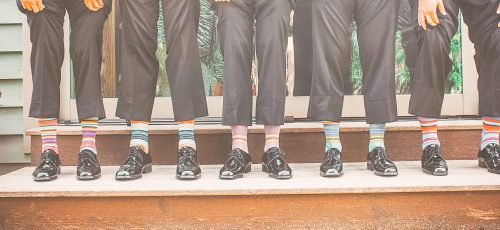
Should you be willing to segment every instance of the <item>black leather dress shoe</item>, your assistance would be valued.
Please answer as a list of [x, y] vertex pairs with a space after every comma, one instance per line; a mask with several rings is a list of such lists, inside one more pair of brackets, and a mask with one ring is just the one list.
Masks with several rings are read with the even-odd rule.
[[484, 148], [484, 149], [479, 151], [478, 157], [478, 161], [479, 167], [486, 168], [489, 170], [487, 171], [492, 173], [499, 174], [500, 174], [500, 146], [496, 144], [489, 144], [489, 145]]
[[380, 176], [397, 176], [398, 174], [397, 168], [395, 164], [390, 160], [387, 157], [385, 149], [381, 147], [376, 147], [368, 154], [367, 167], [368, 170], [373, 171], [375, 175]]
[[197, 179], [201, 177], [201, 171], [197, 158], [196, 152], [193, 148], [189, 147], [184, 147], [179, 150], [179, 156], [176, 173], [176, 177], [179, 179]]
[[292, 178], [292, 171], [288, 164], [283, 157], [286, 154], [282, 150], [276, 147], [274, 147], [269, 149], [263, 154], [262, 159], [262, 171], [268, 173], [269, 177], [277, 179], [288, 179]]
[[57, 179], [57, 175], [61, 173], [61, 163], [58, 154], [52, 150], [48, 149], [50, 150], [45, 150], [41, 155], [41, 162], [34, 171], [32, 175], [33, 175], [33, 180], [36, 181], [50, 181], [56, 179]]
[[78, 157], [77, 174], [76, 176], [78, 180], [91, 180], [99, 178], [101, 176], [101, 172], [100, 165], [97, 159], [97, 155], [93, 152], [89, 150], [84, 149], [79, 153]]
[[324, 177], [338, 177], [343, 175], [343, 168], [342, 161], [341, 156], [342, 158], [342, 153], [337, 149], [336, 148], [332, 148], [325, 153], [325, 156], [323, 161], [320, 167], [320, 175]]
[[251, 171], [251, 167], [252, 161], [250, 154], [238, 148], [233, 150], [229, 153], [228, 158], [226, 162], [220, 171], [219, 178], [222, 179], [233, 179], [242, 178], [244, 173], [247, 173]]
[[146, 154], [140, 147], [134, 146], [129, 149], [129, 155], [127, 159], [120, 168], [117, 172], [115, 178], [118, 180], [131, 180], [141, 178], [143, 174], [150, 173], [152, 170], [152, 160], [150, 154]]
[[421, 165], [424, 173], [437, 176], [444, 176], [448, 175], [448, 168], [446, 162], [442, 156], [441, 153], [440, 147], [437, 145], [429, 145], [423, 150], [423, 154], [421, 160]]

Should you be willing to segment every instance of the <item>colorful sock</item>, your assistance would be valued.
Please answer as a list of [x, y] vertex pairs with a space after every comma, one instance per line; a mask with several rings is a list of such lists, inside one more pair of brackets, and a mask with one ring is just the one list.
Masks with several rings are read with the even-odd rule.
[[195, 121], [193, 120], [190, 120], [186, 121], [178, 122], [179, 132], [179, 149], [183, 148], [184, 147], [190, 147], [194, 149], [196, 149], [196, 145], [194, 137], [194, 125]]
[[248, 153], [249, 152], [248, 147], [247, 139], [248, 131], [248, 126], [238, 125], [236, 126], [231, 126], [232, 140], [232, 148], [233, 150], [238, 148]]
[[420, 123], [422, 134], [422, 147], [424, 150], [427, 146], [434, 145], [440, 146], [440, 142], [439, 140], [437, 130], [438, 132], [438, 120], [433, 118], [430, 118], [418, 117], [418, 120]]
[[40, 118], [39, 117], [38, 122], [41, 132], [42, 148], [42, 152], [46, 151], [47, 150], [52, 150], [57, 153], [58, 153], [57, 137], [57, 119], [53, 118]]
[[342, 146], [340, 140], [340, 129], [339, 124], [338, 122], [328, 121], [324, 121], [323, 124], [324, 127], [324, 131], [326, 138], [325, 152], [333, 148], [339, 149], [337, 150], [342, 151]]
[[149, 121], [131, 121], [131, 136], [130, 147], [137, 146], [142, 148], [145, 153], [149, 153], [148, 136]]
[[384, 142], [385, 124], [370, 124], [370, 135], [369, 152], [371, 152], [374, 148], [379, 147], [386, 149], [385, 148]]
[[483, 149], [490, 144], [499, 144], [500, 124], [500, 118], [487, 117], [483, 117], [483, 128], [482, 137], [481, 150]]
[[276, 147], [280, 148], [279, 147], [280, 127], [281, 126], [271, 125], [266, 125], [264, 126], [265, 134], [265, 143], [264, 152], [265, 152], [271, 148]]
[[98, 119], [96, 118], [88, 118], [90, 119], [85, 119], [80, 121], [82, 128], [82, 141], [80, 149], [80, 151], [85, 150], [89, 150], [96, 154], [97, 154], [96, 143], [96, 135], [98, 124]]

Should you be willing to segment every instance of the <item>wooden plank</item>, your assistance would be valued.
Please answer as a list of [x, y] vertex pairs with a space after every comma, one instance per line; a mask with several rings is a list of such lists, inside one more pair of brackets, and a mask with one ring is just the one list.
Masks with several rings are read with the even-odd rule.
[[22, 135], [23, 133], [23, 117], [22, 115], [23, 109], [22, 107], [20, 108], [0, 108], [0, 127], [2, 127], [0, 130], [0, 135]]
[[[22, 79], [14, 80], [1, 80], [0, 78], [0, 91], [2, 92], [2, 96], [0, 98], [0, 108], [5, 107], [21, 107], [23, 106], [22, 97]], [[22, 115], [22, 112], [21, 114], [18, 115]]]
[[22, 22], [22, 15], [23, 15], [19, 10], [18, 8], [15, 0], [0, 0], [0, 24], [21, 24]]
[[0, 177], [0, 197], [85, 197], [138, 196], [191, 196], [266, 195], [293, 194], [374, 193], [421, 192], [464, 191], [500, 191], [500, 184], [499, 175], [488, 173], [485, 169], [477, 167], [477, 161], [449, 161], [450, 175], [443, 177], [430, 176], [423, 173], [419, 161], [402, 161], [398, 163], [400, 175], [396, 177], [378, 177], [366, 169], [366, 163], [345, 163], [345, 176], [337, 178], [324, 178], [319, 176], [319, 164], [291, 164], [295, 176], [289, 180], [277, 180], [269, 178], [266, 173], [262, 173], [260, 164], [254, 164], [251, 173], [245, 175], [243, 179], [230, 181], [217, 179], [221, 165], [202, 165], [203, 177], [195, 181], [182, 181], [175, 178], [175, 166], [153, 166], [153, 173], [145, 175], [142, 179], [124, 182], [113, 179], [119, 166], [103, 166], [102, 178], [91, 182], [85, 181], [79, 181], [75, 179], [76, 167], [63, 167], [62, 172], [58, 179], [49, 183], [41, 183], [32, 181], [31, 177], [34, 167], [27, 167]]
[[[323, 159], [324, 147], [324, 136], [323, 132], [309, 133], [298, 133], [282, 133], [281, 138], [281, 146], [286, 152], [286, 158], [289, 162], [300, 163], [318, 163]], [[480, 142], [480, 130], [444, 130], [439, 132], [444, 158], [451, 160], [469, 160], [476, 159], [478, 147]], [[421, 131], [392, 131], [386, 133], [386, 145], [389, 157], [394, 160], [420, 160], [422, 152], [421, 147]], [[223, 164], [231, 147], [231, 134], [196, 134], [199, 159], [202, 164]], [[130, 138], [128, 134], [122, 135], [98, 135], [97, 140], [101, 165], [118, 165], [122, 163], [127, 154]], [[164, 135], [150, 134], [150, 147], [153, 158], [154, 164], [175, 164], [177, 160], [177, 148], [178, 134], [164, 134]], [[366, 161], [367, 148], [369, 139], [369, 132], [348, 132], [340, 134], [343, 145], [343, 159], [347, 162], [359, 162]], [[64, 165], [76, 165], [76, 157], [81, 141], [81, 137], [76, 135], [72, 136], [64, 136], [60, 135], [58, 140], [61, 153], [61, 159]], [[259, 162], [264, 146], [264, 134], [252, 132], [249, 136], [249, 150], [255, 162]], [[32, 136], [32, 148], [31, 153], [33, 165], [39, 161], [41, 146], [40, 136]]]
[[[107, 21], [104, 26], [103, 49], [103, 57], [101, 73], [101, 89], [103, 97], [116, 97], [116, 81], [117, 83], [116, 74], [116, 67], [115, 44], [115, 13], [116, 5], [109, 16]], [[117, 1], [113, 1], [113, 5], [114, 3]]]
[[0, 37], [4, 38], [2, 42], [0, 44], [0, 52], [21, 52], [22, 50], [22, 25], [20, 24], [5, 24], [1, 25], [0, 23]]
[[0, 79], [22, 79], [22, 53], [20, 52], [9, 52], [5, 53], [0, 53]]
[[0, 136], [0, 163], [30, 163], [30, 156], [25, 154], [23, 144], [23, 135], [10, 135], [6, 136]]
[[[454, 130], [478, 130], [482, 129], [482, 121], [478, 119], [459, 120], [443, 120], [439, 121], [439, 131]], [[281, 127], [281, 133], [312, 133], [323, 132], [323, 125], [319, 122], [299, 122], [295, 123], [287, 123]], [[420, 126], [417, 121], [407, 120], [388, 124], [387, 123], [386, 132], [397, 131], [420, 131]], [[195, 130], [196, 134], [231, 134], [230, 127], [218, 125], [196, 125]], [[111, 125], [107, 126], [100, 126], [98, 130], [98, 135], [126, 135], [130, 134], [130, 127], [123, 125]], [[364, 122], [342, 122], [340, 125], [342, 133], [357, 132], [364, 132], [369, 131], [369, 126]], [[178, 134], [178, 127], [175, 125], [150, 125], [150, 134]], [[80, 127], [76, 126], [59, 126], [58, 131], [60, 135], [80, 135]], [[262, 125], [249, 126], [249, 133], [256, 134], [261, 134], [265, 132]], [[25, 135], [40, 135], [39, 128], [34, 128], [26, 131]]]
[[130, 197], [82, 198], [68, 197], [46, 198], [0, 198], [0, 226], [6, 229], [38, 229], [42, 226], [47, 229], [221, 229], [488, 229], [500, 229], [500, 193], [496, 191], [478, 192], [401, 193], [381, 194], [334, 194], [312, 195], [237, 196], [142, 197]]

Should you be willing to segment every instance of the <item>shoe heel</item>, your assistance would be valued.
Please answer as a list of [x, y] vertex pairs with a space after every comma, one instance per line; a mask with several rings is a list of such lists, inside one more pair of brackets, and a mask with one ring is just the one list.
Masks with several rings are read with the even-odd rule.
[[269, 171], [269, 170], [266, 164], [264, 163], [262, 163], [262, 171], [268, 173]]
[[144, 174], [151, 173], [152, 171], [152, 164], [147, 164], [144, 168], [142, 172]]
[[367, 170], [373, 171], [373, 166], [371, 162], [369, 161], [367, 161]]
[[247, 173], [251, 172], [252, 165], [251, 161], [246, 167], [244, 172]]
[[480, 159], [478, 161], [478, 166], [482, 168], [487, 168], [487, 166], [484, 160]]

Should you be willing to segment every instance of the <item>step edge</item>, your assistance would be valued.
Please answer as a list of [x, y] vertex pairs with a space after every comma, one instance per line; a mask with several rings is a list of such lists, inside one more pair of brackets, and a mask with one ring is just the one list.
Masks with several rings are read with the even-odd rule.
[[305, 190], [291, 189], [261, 190], [257, 189], [253, 190], [246, 190], [243, 192], [238, 190], [230, 191], [232, 190], [220, 191], [216, 190], [212, 191], [199, 191], [201, 192], [177, 190], [179, 191], [142, 191], [120, 192], [90, 192], [86, 191], [78, 192], [66, 192], [62, 191], [42, 192], [0, 192], [0, 198], [24, 198], [28, 197], [39, 198], [64, 197], [169, 197], [192, 196], [256, 196], [279, 195], [320, 195], [361, 194], [371, 194], [394, 193], [432, 193], [455, 192], [477, 192], [500, 191], [500, 185], [475, 185], [473, 186], [461, 186], [425, 187], [417, 187], [395, 188], [390, 189], [384, 188], [343, 189], [303, 189]]

